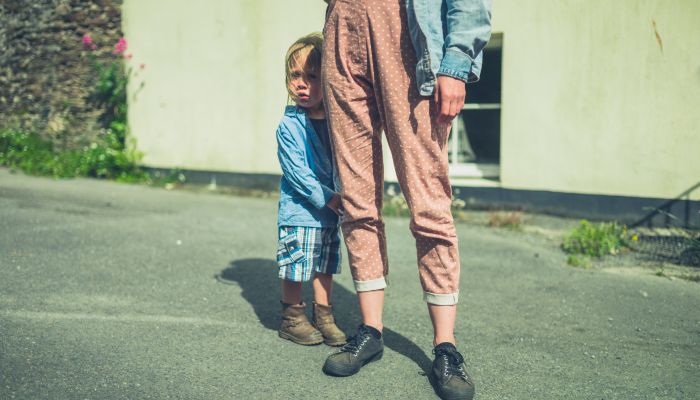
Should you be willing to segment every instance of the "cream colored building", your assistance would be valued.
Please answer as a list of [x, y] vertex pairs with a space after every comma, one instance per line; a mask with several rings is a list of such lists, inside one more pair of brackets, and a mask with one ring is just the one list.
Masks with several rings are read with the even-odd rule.
[[[494, 38], [489, 46], [483, 78], [485, 87], [467, 89], [471, 95], [463, 113], [467, 127], [456, 126], [451, 144], [453, 184], [464, 187], [475, 187], [508, 193], [557, 193], [625, 199], [672, 199], [700, 182], [700, 1], [690, 0], [559, 0], [495, 0], [493, 12]], [[287, 47], [300, 35], [321, 30], [326, 6], [322, 0], [206, 0], [199, 2], [172, 0], [166, 6], [153, 0], [126, 0], [123, 9], [124, 30], [133, 56], [131, 63], [137, 73], [130, 82], [129, 113], [131, 132], [145, 156], [142, 163], [151, 167], [243, 174], [279, 174], [274, 133], [286, 102], [282, 61]], [[700, 198], [700, 189], [689, 194], [694, 208]], [[387, 181], [396, 179], [387, 156]]]

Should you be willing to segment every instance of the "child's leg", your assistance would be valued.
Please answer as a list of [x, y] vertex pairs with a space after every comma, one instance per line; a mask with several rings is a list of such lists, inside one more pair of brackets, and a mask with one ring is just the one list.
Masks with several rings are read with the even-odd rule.
[[312, 284], [314, 292], [314, 300], [317, 304], [326, 305], [331, 305], [331, 299], [333, 279], [332, 274], [328, 274], [319, 272], [316, 272], [314, 276]]
[[301, 299], [302, 283], [300, 282], [296, 282], [284, 279], [282, 279], [282, 302], [286, 304], [299, 304], [303, 301]]
[[341, 253], [339, 228], [334, 227], [332, 228], [321, 228], [317, 235], [321, 239], [314, 250], [315, 254], [314, 260], [314, 276], [312, 282], [314, 293], [314, 300], [316, 304], [323, 305], [330, 305], [332, 292], [333, 280], [333, 275], [340, 273], [341, 267]]
[[331, 346], [340, 346], [345, 344], [347, 340], [345, 335], [340, 328], [336, 325], [332, 306], [330, 300], [332, 289], [332, 274], [316, 272], [313, 281], [314, 293], [313, 322], [315, 327], [322, 333], [325, 343]]
[[[358, 298], [361, 312], [364, 324], [375, 328], [380, 331], [383, 329], [382, 316], [384, 297], [384, 289], [381, 290], [358, 292]], [[330, 305], [332, 289], [332, 275], [320, 273], [316, 273], [313, 282], [315, 303], [322, 305]]]
[[310, 255], [304, 254], [305, 243], [314, 232], [305, 227], [289, 226], [282, 226], [279, 230], [279, 240], [278, 245], [277, 260], [279, 267], [279, 273], [278, 275], [281, 280], [282, 302], [286, 304], [297, 305], [302, 303], [302, 282], [310, 279], [312, 272], [312, 261]]
[[311, 276], [312, 258], [305, 254], [303, 249], [307, 248], [306, 244], [313, 239], [314, 231], [303, 227], [288, 227], [280, 227], [280, 237], [277, 256], [279, 268], [279, 276], [282, 281], [281, 287], [282, 291], [282, 308], [281, 323], [278, 332], [280, 337], [302, 345], [313, 345], [322, 343], [324, 339], [321, 333], [309, 321], [306, 314], [306, 306], [302, 301], [301, 296], [302, 282], [309, 280]]
[[281, 338], [286, 339], [298, 344], [307, 345], [314, 345], [322, 343], [324, 339], [322, 335], [310, 322], [307, 318], [306, 311], [306, 304], [302, 303], [301, 296], [301, 291], [302, 283], [288, 280], [282, 278], [282, 311], [280, 327], [278, 333]]
[[346, 343], [347, 338], [343, 332], [336, 325], [331, 302], [333, 275], [340, 272], [340, 240], [339, 233], [337, 228], [322, 228], [320, 234], [322, 239], [317, 249], [318, 258], [313, 281], [314, 294], [313, 323], [321, 332], [324, 338], [324, 342], [331, 346], [340, 346]]

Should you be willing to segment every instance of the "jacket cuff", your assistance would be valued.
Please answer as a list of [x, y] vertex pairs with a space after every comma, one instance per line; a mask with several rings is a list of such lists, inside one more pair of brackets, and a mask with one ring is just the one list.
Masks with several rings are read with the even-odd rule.
[[321, 192], [317, 191], [312, 194], [312, 196], [308, 199], [315, 208], [319, 209], [323, 209], [336, 193], [336, 192], [325, 186], [326, 185], [321, 185]]
[[447, 49], [443, 58], [439, 69], [437, 75], [449, 76], [463, 81], [466, 83], [477, 81], [479, 77], [472, 71], [473, 69], [474, 62], [467, 54], [455, 49]]

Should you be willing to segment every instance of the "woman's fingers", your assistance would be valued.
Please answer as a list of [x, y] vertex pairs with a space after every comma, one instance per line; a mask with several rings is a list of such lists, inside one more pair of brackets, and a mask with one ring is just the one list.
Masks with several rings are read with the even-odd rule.
[[442, 124], [449, 124], [455, 116], [459, 114], [463, 106], [466, 92], [465, 83], [458, 79], [446, 76], [439, 76], [437, 80], [435, 91], [435, 100], [438, 112], [438, 122]]

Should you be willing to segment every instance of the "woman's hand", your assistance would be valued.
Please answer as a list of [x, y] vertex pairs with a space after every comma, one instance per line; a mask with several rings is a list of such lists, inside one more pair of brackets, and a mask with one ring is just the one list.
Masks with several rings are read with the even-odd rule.
[[454, 118], [461, 112], [465, 101], [466, 93], [466, 86], [464, 81], [449, 76], [441, 75], [437, 78], [435, 93], [435, 99], [438, 115], [437, 121], [441, 124], [450, 124]]

